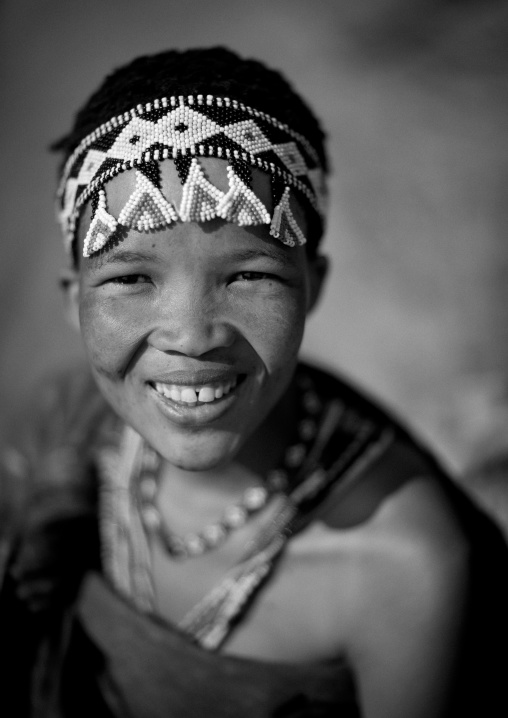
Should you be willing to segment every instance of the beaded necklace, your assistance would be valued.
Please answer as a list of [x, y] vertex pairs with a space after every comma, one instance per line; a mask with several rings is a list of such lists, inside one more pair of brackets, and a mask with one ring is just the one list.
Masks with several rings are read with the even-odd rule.
[[140, 476], [138, 484], [139, 513], [144, 527], [149, 535], [159, 538], [168, 554], [174, 559], [186, 559], [203, 554], [220, 546], [232, 532], [242, 527], [252, 517], [263, 509], [275, 494], [285, 493], [291, 483], [291, 477], [301, 466], [308, 452], [308, 448], [316, 433], [317, 423], [312, 414], [316, 414], [320, 408], [320, 403], [316, 394], [308, 390], [303, 393], [300, 385], [301, 405], [299, 409], [300, 418], [297, 424], [297, 440], [286, 449], [282, 465], [270, 471], [267, 476], [264, 485], [248, 487], [239, 501], [227, 507], [220, 518], [199, 531], [180, 536], [171, 531], [157, 507], [156, 500], [158, 485], [157, 479], [161, 465], [161, 457], [152, 449], [145, 444], [143, 448], [143, 455], [140, 465]]
[[[257, 510], [261, 510], [271, 498], [277, 503], [275, 513], [246, 547], [243, 557], [208, 595], [188, 612], [178, 627], [204, 648], [216, 650], [228, 636], [232, 626], [272, 571], [290, 536], [312, 519], [312, 507], [341, 480], [339, 488], [344, 495], [356, 476], [380, 455], [393, 440], [392, 426], [380, 424], [371, 417], [362, 415], [337, 398], [329, 401], [319, 395], [310, 375], [304, 369], [297, 372], [296, 381], [301, 399], [300, 414], [297, 421], [299, 439], [287, 448], [284, 463], [286, 481], [268, 491], [267, 499], [259, 508], [247, 513], [246, 520]], [[150, 466], [144, 440], [131, 427], [125, 426], [118, 445], [103, 448], [97, 456], [101, 476], [99, 510], [103, 571], [118, 592], [133, 601], [139, 610], [150, 613], [156, 610], [149, 541], [151, 534], [142, 518], [143, 498], [139, 488], [145, 476], [144, 465], [153, 475], [155, 462]]]

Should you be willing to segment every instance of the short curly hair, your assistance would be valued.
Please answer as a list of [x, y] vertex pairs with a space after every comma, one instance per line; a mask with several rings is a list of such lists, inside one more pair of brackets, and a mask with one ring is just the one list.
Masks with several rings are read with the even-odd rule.
[[78, 112], [71, 132], [52, 145], [53, 150], [63, 152], [66, 158], [80, 142], [85, 137], [101, 124], [139, 104], [144, 104], [166, 94], [172, 95], [177, 87], [179, 94], [189, 95], [202, 93], [231, 96], [275, 117], [306, 137], [318, 154], [324, 171], [328, 168], [324, 133], [318, 120], [309, 107], [280, 73], [267, 67], [257, 60], [244, 59], [225, 47], [188, 49], [184, 51], [170, 50], [151, 55], [141, 56], [112, 72]]

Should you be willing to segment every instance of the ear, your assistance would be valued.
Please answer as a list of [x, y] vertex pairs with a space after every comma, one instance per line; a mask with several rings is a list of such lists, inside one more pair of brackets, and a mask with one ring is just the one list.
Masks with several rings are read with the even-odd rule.
[[62, 270], [60, 277], [60, 286], [64, 300], [64, 310], [67, 320], [71, 326], [80, 331], [79, 309], [80, 297], [79, 275], [77, 271], [73, 269]]
[[307, 311], [308, 314], [314, 309], [318, 302], [321, 295], [322, 291], [329, 268], [329, 258], [322, 255], [318, 255], [312, 259], [308, 259], [309, 283], [309, 297]]

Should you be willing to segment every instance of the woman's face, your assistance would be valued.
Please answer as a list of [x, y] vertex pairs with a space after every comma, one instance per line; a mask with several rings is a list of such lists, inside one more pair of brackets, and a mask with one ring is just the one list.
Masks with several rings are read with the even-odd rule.
[[[82, 259], [73, 294], [88, 358], [99, 387], [116, 412], [135, 429], [168, 461], [187, 470], [205, 470], [230, 461], [281, 399], [291, 380], [303, 334], [306, 314], [317, 293], [316, 270], [302, 248], [288, 248], [269, 236], [268, 226], [242, 227], [219, 220], [175, 224], [160, 231], [143, 233], [130, 229], [122, 240], [102, 254]], [[120, 204], [128, 199], [133, 184], [126, 174], [117, 178], [111, 200]]]

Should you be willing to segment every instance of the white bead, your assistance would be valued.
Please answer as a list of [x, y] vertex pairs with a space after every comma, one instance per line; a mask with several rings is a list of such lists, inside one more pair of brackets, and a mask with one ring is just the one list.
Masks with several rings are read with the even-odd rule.
[[151, 506], [147, 506], [143, 508], [141, 513], [143, 522], [147, 528], [152, 531], [160, 528], [161, 522], [161, 518], [159, 513], [155, 507]]
[[227, 535], [226, 529], [220, 524], [212, 524], [204, 529], [202, 532], [203, 536], [208, 543], [212, 545], [216, 545], [220, 541]]
[[244, 504], [248, 510], [253, 511], [261, 508], [266, 502], [268, 494], [267, 490], [261, 486], [256, 487], [252, 487], [246, 491], [243, 500]]
[[224, 521], [229, 527], [236, 528], [241, 526], [245, 523], [247, 516], [247, 512], [240, 506], [232, 506], [227, 509], [224, 516]]
[[142, 497], [147, 500], [153, 500], [156, 494], [157, 490], [157, 484], [156, 480], [152, 477], [145, 477], [140, 484], [139, 490]]
[[199, 555], [203, 553], [206, 547], [205, 543], [202, 538], [197, 535], [192, 535], [184, 539], [185, 548], [190, 555]]

